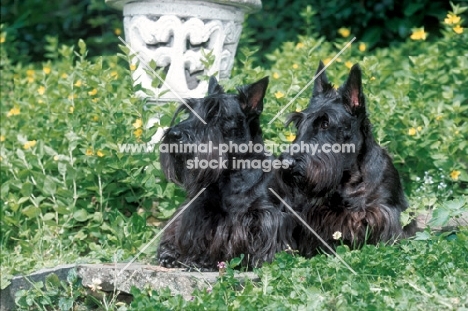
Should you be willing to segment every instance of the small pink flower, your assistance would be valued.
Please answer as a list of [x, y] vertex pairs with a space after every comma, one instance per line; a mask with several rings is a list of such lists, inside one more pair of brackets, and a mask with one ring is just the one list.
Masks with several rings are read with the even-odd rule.
[[222, 262], [218, 262], [217, 266], [219, 270], [220, 269], [226, 269], [226, 264], [223, 260]]

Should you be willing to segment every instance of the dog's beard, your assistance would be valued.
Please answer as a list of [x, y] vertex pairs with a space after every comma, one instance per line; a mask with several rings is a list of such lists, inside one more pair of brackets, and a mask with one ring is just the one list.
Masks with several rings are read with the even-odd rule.
[[[218, 181], [224, 169], [222, 164], [227, 158], [227, 153], [221, 154], [219, 147], [224, 141], [220, 130], [211, 130], [205, 132], [205, 139], [194, 142], [186, 142], [186, 144], [195, 144], [198, 150], [190, 150], [196, 152], [184, 153], [186, 152], [170, 153], [162, 153], [160, 159], [163, 171], [167, 179], [183, 187], [186, 191], [189, 197], [193, 197], [203, 188]], [[199, 149], [202, 144], [207, 146], [206, 152]], [[210, 144], [213, 147], [209, 149]], [[184, 141], [181, 145], [184, 145]], [[211, 165], [205, 165], [211, 163]], [[203, 164], [202, 168], [200, 164]]]
[[343, 161], [337, 157], [337, 155], [330, 153], [322, 153], [319, 155], [312, 156], [307, 154], [303, 154], [298, 157], [296, 155], [294, 166], [288, 169], [282, 170], [279, 172], [281, 180], [290, 187], [292, 187], [309, 196], [321, 196], [335, 189], [339, 185], [343, 175]]

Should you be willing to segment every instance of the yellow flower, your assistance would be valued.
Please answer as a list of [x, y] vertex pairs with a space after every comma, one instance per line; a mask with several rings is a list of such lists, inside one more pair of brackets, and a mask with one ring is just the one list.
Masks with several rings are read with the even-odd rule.
[[57, 155], [56, 154], [53, 158], [54, 161], [58, 161], [59, 160], [59, 156]]
[[118, 28], [114, 29], [115, 36], [116, 35], [118, 36], [121, 35], [122, 32], [120, 28]]
[[137, 67], [136, 64], [131, 64], [130, 67], [131, 72], [132, 71], [136, 70]]
[[279, 91], [274, 94], [277, 99], [283, 98], [284, 97], [284, 93], [283, 93], [280, 91]]
[[45, 88], [44, 86], [40, 86], [37, 91], [38, 91], [39, 94], [42, 95], [44, 94], [46, 89]]
[[296, 49], [300, 49], [304, 47], [304, 44], [301, 42], [299, 42], [298, 44], [297, 42]]
[[436, 116], [435, 120], [436, 118], [436, 121], [439, 121], [443, 118], [442, 115], [437, 115], [439, 116]]
[[118, 74], [117, 71], [113, 71], [110, 73], [111, 77], [116, 78], [118, 78]]
[[70, 94], [68, 97], [69, 100], [73, 100], [73, 99], [77, 98], [77, 94]]
[[323, 63], [324, 61], [324, 65], [326, 65], [331, 62], [332, 58], [327, 58], [325, 59], [324, 59]]
[[6, 137], [4, 135], [0, 135], [0, 142], [1, 142], [5, 141]]
[[365, 43], [360, 43], [358, 47], [359, 51], [364, 52], [366, 49], [367, 48]]
[[286, 140], [290, 142], [294, 141], [294, 140], [296, 137], [297, 136], [291, 133], [290, 134], [286, 136]]
[[413, 29], [413, 32], [410, 37], [413, 40], [425, 40], [427, 38], [427, 34], [424, 30], [424, 28], [417, 28]]
[[346, 61], [345, 64], [345, 65], [349, 70], [353, 65], [354, 64], [350, 61]]
[[69, 76], [68, 75], [67, 73], [63, 73], [61, 76], [61, 78], [65, 79]]
[[298, 107], [298, 109], [297, 107], [295, 111], [297, 112], [301, 112], [302, 111], [300, 107]]
[[141, 128], [143, 124], [142, 120], [140, 119], [136, 119], [136, 121], [132, 124], [135, 129]]
[[6, 42], [6, 35], [2, 34], [0, 37], [0, 44], [4, 44], [2, 43]]
[[98, 157], [104, 157], [104, 153], [102, 151], [98, 150], [96, 154]]
[[142, 135], [143, 131], [141, 128], [139, 128], [134, 131], [134, 135], [138, 138]]
[[43, 71], [46, 75], [50, 73], [51, 72], [51, 68], [49, 67], [43, 67]]
[[35, 146], [36, 144], [36, 140], [31, 140], [33, 141], [27, 141], [23, 146], [24, 149], [26, 150], [31, 148]]
[[451, 179], [455, 181], [457, 181], [461, 172], [457, 170], [453, 170], [450, 174]]
[[338, 33], [343, 37], [345, 38], [349, 36], [351, 32], [350, 29], [342, 27], [343, 28], [339, 28], [338, 31]]
[[70, 106], [69, 109], [69, 113], [73, 113], [74, 111], [74, 106]]
[[81, 80], [77, 80], [74, 85], [74, 86], [79, 87], [82, 85], [82, 81]]
[[370, 79], [372, 81], [376, 79], [373, 75]]
[[447, 18], [444, 19], [444, 22], [449, 25], [456, 24], [458, 24], [460, 21], [460, 17], [450, 12], [450, 13], [447, 14]]
[[297, 69], [299, 66], [297, 64], [293, 64], [292, 68], [295, 69]]
[[419, 125], [417, 128], [417, 131], [421, 131], [422, 129], [421, 125], [420, 127]]
[[7, 117], [18, 115], [20, 114], [20, 109], [18, 108], [13, 108], [7, 113]]
[[39, 100], [37, 101], [40, 105], [41, 104], [45, 102], [41, 99], [37, 99]]
[[99, 120], [99, 117], [97, 116], [93, 116], [92, 120], [96, 122], [97, 121]]
[[342, 237], [342, 233], [340, 231], [336, 231], [332, 236], [334, 240], [338, 240]]
[[457, 25], [457, 26], [453, 28], [454, 32], [458, 34], [464, 33], [463, 32], [464, 28], [459, 25]]
[[279, 79], [280, 75], [279, 74], [275, 72], [273, 75], [274, 80], [275, 79]]
[[408, 135], [413, 136], [415, 135], [417, 131], [416, 130], [415, 128], [410, 128], [408, 131]]
[[31, 69], [30, 69], [26, 71], [27, 77], [28, 82], [30, 83], [34, 82], [35, 71]]
[[93, 156], [94, 154], [93, 150], [90, 148], [87, 149], [85, 154], [88, 156]]
[[94, 89], [88, 92], [88, 94], [92, 96], [96, 95], [98, 91], [97, 90], [95, 87]]

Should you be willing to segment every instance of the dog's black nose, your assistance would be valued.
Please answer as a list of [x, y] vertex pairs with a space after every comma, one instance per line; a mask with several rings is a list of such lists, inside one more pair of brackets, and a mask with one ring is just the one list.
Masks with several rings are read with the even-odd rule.
[[168, 136], [172, 139], [177, 140], [181, 138], [182, 136], [182, 134], [180, 130], [176, 129], [171, 129], [168, 134]]

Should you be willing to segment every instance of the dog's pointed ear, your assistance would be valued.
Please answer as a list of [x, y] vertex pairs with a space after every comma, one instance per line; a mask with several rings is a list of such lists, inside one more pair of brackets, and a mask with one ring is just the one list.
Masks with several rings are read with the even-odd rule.
[[357, 63], [351, 67], [350, 73], [347, 80], [343, 86], [341, 92], [343, 99], [344, 104], [349, 108], [352, 113], [354, 113], [358, 110], [365, 109], [365, 100], [362, 89], [362, 72], [359, 65]]
[[224, 91], [221, 85], [220, 86], [217, 80], [214, 76], [211, 76], [209, 80], [208, 91], [208, 95], [219, 94], [223, 94], [224, 92]]
[[244, 112], [255, 112], [258, 116], [263, 110], [263, 101], [269, 81], [269, 77], [267, 76], [256, 82], [255, 83], [238, 88], [239, 94], [239, 98], [241, 107]]
[[313, 90], [313, 97], [317, 96], [325, 92], [331, 88], [332, 88], [331, 84], [329, 82], [326, 74], [325, 67], [324, 63], [320, 60], [318, 68], [315, 75], [317, 77], [315, 80]]

